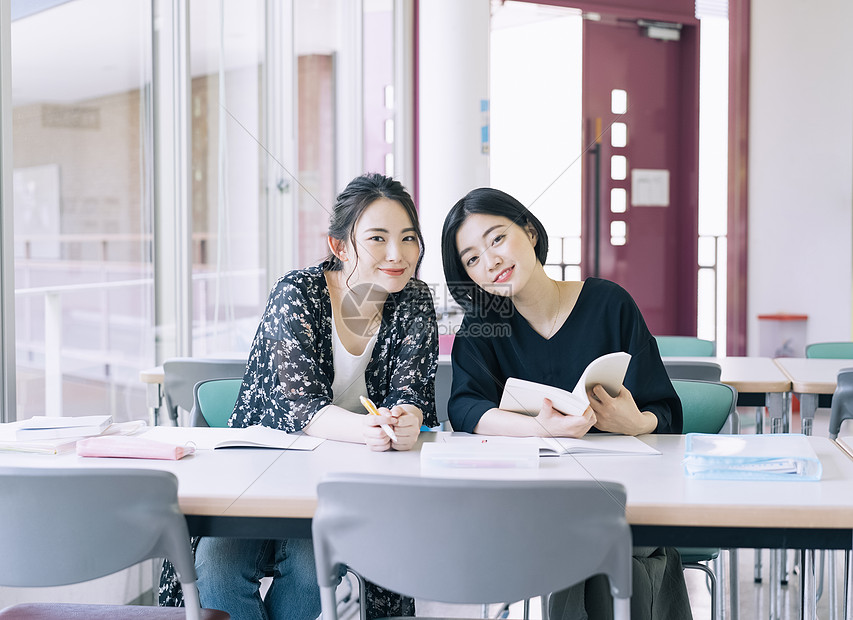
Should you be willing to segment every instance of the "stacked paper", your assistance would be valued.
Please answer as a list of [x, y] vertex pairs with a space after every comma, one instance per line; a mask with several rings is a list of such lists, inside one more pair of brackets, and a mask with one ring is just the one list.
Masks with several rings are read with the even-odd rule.
[[734, 435], [689, 433], [686, 437], [685, 456], [683, 463], [686, 477], [700, 479], [735, 480], [778, 480], [801, 481], [819, 480], [822, 472], [821, 464], [806, 436], [797, 434]]

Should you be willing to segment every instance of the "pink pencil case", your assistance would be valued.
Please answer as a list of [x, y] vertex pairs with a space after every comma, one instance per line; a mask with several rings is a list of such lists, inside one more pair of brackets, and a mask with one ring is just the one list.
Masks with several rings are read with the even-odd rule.
[[109, 457], [172, 460], [177, 460], [195, 452], [195, 446], [171, 444], [137, 437], [119, 436], [98, 436], [86, 439], [79, 440], [76, 447], [77, 455], [83, 457]]

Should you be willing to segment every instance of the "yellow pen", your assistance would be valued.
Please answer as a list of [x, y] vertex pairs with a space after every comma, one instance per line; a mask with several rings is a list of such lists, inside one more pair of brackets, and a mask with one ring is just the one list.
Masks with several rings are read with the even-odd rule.
[[[373, 402], [368, 398], [362, 395], [360, 397], [360, 401], [367, 410], [369, 414], [377, 416], [381, 415]], [[383, 430], [394, 443], [398, 441], [395, 433], [389, 424], [382, 424], [380, 425]]]

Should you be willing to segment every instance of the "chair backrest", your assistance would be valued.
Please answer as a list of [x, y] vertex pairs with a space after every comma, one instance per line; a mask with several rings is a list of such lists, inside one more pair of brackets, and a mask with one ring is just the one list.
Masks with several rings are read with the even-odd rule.
[[853, 342], [848, 342], [820, 342], [807, 345], [805, 353], [807, 358], [834, 359], [853, 359]]
[[191, 414], [191, 426], [198, 427], [225, 427], [234, 409], [242, 382], [242, 378], [209, 379], [198, 383], [194, 386], [194, 402]]
[[177, 497], [177, 479], [171, 472], [155, 470], [121, 469], [63, 469], [0, 467], [0, 586], [57, 586], [86, 581], [113, 573], [150, 558], [166, 557], [173, 563], [187, 598], [188, 616], [198, 617], [198, 600], [195, 588], [196, 574], [186, 521], [179, 509]]
[[842, 421], [846, 419], [853, 419], [853, 368], [846, 368], [839, 371], [837, 378], [837, 384], [832, 398], [829, 427], [829, 437], [833, 439], [837, 438]]
[[718, 433], [729, 416], [736, 416], [737, 391], [729, 385], [717, 382], [693, 380], [681, 380], [677, 379], [671, 382], [682, 403], [683, 411], [683, 433]]
[[721, 377], [721, 367], [719, 363], [708, 361], [692, 361], [664, 360], [664, 365], [670, 379], [689, 379], [707, 381], [719, 382]]
[[[626, 606], [631, 590], [631, 532], [625, 517], [625, 489], [619, 483], [594, 481], [432, 479], [415, 477], [348, 474], [329, 474], [318, 486], [318, 505], [311, 525], [324, 620], [335, 619], [334, 590], [342, 563], [353, 568], [366, 579], [403, 594], [449, 603], [478, 603], [520, 600], [561, 590], [597, 573], [608, 575], [616, 607]], [[396, 534], [402, 526], [414, 535], [402, 540]], [[418, 535], [430, 531], [442, 532], [439, 537]]]
[[655, 336], [661, 357], [676, 356], [690, 356], [713, 357], [715, 354], [715, 343], [712, 341], [686, 336]]
[[435, 398], [437, 418], [439, 423], [443, 424], [449, 420], [448, 412], [447, 408], [452, 384], [452, 368], [450, 364], [442, 364], [440, 363], [437, 368], [435, 379]]
[[177, 424], [179, 407], [190, 413], [194, 400], [194, 387], [196, 383], [207, 379], [233, 377], [242, 377], [246, 369], [246, 361], [230, 359], [173, 358], [167, 360], [163, 363], [164, 375], [163, 387], [166, 407], [172, 420]]

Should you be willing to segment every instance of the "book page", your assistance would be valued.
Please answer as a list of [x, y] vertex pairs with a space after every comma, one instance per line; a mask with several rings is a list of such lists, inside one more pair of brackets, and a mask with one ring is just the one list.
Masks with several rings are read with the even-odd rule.
[[582, 438], [542, 438], [543, 443], [556, 455], [568, 454], [577, 455], [660, 455], [660, 451], [650, 446], [638, 438], [633, 436], [590, 433]]
[[489, 436], [457, 432], [441, 435], [441, 440], [445, 443], [461, 445], [495, 445], [538, 446], [541, 456], [557, 456], [565, 454], [582, 455], [657, 455], [661, 453], [638, 438], [631, 436], [593, 433], [582, 438]]
[[600, 384], [606, 389], [609, 395], [615, 398], [621, 390], [627, 368], [632, 356], [625, 352], [615, 352], [601, 356], [590, 363], [584, 371], [572, 393], [578, 398], [582, 398], [588, 405], [588, 393], [595, 385]]
[[543, 403], [543, 399], [547, 398], [551, 400], [555, 409], [569, 415], [582, 415], [588, 404], [586, 399], [581, 400], [570, 392], [556, 387], [511, 377], [506, 383], [499, 406], [500, 409], [534, 416], [538, 415]]
[[199, 450], [211, 450], [219, 448], [266, 448], [300, 450], [313, 450], [325, 440], [299, 433], [293, 434], [263, 426], [256, 425], [245, 428], [169, 427], [153, 427], [141, 435], [146, 438], [180, 445], [191, 444]]

